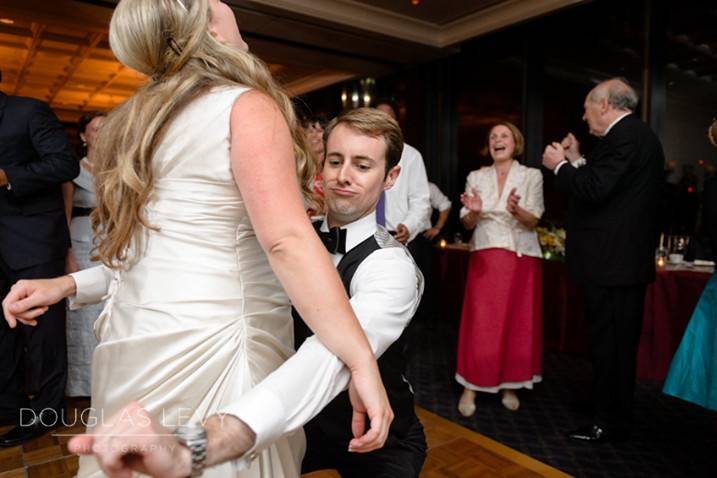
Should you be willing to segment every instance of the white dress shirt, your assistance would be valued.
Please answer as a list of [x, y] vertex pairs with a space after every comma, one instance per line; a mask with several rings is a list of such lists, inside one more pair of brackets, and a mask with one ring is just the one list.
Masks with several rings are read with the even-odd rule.
[[[520, 196], [519, 206], [526, 210], [539, 219], [544, 211], [542, 174], [539, 169], [527, 167], [514, 160], [505, 181], [502, 194], [498, 195], [498, 180], [495, 165], [484, 167], [469, 174], [466, 183], [466, 193], [476, 190], [482, 199], [482, 210], [471, 239], [471, 251], [492, 248], [502, 248], [515, 252], [519, 257], [523, 255], [535, 257], [543, 257], [535, 230], [527, 228], [506, 210], [507, 200], [512, 189], [516, 187], [516, 194]], [[465, 217], [470, 211], [465, 207], [461, 207], [460, 218]]]
[[436, 184], [429, 182], [429, 199], [431, 208], [442, 212], [452, 207], [452, 203], [448, 197], [443, 194]]
[[393, 231], [401, 224], [405, 225], [409, 231], [409, 242], [415, 238], [418, 234], [431, 227], [430, 220], [431, 208], [428, 181], [424, 163], [420, 151], [405, 143], [399, 163], [401, 169], [400, 173], [393, 187], [385, 192], [385, 223], [387, 229]]
[[[326, 348], [316, 337], [312, 336], [304, 342], [296, 353], [238, 401], [224, 408], [219, 412], [236, 416], [246, 423], [256, 434], [255, 446], [242, 458], [250, 459], [254, 452], [267, 446], [278, 437], [297, 429], [316, 415], [342, 391], [346, 389], [350, 380], [350, 372], [342, 362]], [[350, 283], [350, 302], [374, 352], [378, 357], [400, 336], [417, 309], [423, 290], [423, 277], [406, 248], [393, 239], [383, 227], [377, 226], [375, 212], [347, 225], [346, 248], [347, 252], [374, 234], [382, 248], [373, 252], [358, 267]], [[101, 300], [106, 294], [113, 276], [113, 272], [103, 265], [71, 274], [77, 285], [77, 294], [72, 299], [72, 307]], [[333, 264], [338, 264], [344, 254], [330, 254]], [[328, 226], [324, 220], [321, 230], [328, 231]]]

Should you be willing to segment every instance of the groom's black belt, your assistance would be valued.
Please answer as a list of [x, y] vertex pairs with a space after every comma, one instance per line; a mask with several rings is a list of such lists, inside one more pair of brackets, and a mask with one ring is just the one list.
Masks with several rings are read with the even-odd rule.
[[93, 210], [93, 208], [72, 207], [72, 215], [73, 219], [74, 217], [89, 216]]

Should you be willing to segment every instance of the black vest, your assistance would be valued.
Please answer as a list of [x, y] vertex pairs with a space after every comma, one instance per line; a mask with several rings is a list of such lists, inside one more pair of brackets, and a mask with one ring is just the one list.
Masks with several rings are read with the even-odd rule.
[[[416, 420], [413, 395], [410, 386], [403, 376], [406, 369], [405, 346], [405, 332], [390, 346], [378, 360], [379, 371], [395, 416], [390, 428], [390, 436], [403, 437]], [[312, 433], [321, 433], [324, 438], [347, 444], [353, 437], [351, 430], [352, 409], [347, 391], [343, 391], [304, 427], [310, 444]], [[359, 265], [372, 253], [381, 248], [373, 235], [346, 253], [336, 267], [346, 291], [350, 296], [350, 287], [351, 281]], [[297, 350], [304, 340], [313, 334], [294, 309], [292, 313], [294, 320], [295, 345]]]

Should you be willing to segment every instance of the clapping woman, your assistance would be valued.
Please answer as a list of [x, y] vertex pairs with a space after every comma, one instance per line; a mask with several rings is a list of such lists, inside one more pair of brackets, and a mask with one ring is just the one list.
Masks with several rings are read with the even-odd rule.
[[541, 171], [524, 166], [514, 159], [522, 154], [524, 142], [521, 132], [510, 122], [501, 122], [492, 127], [488, 136], [488, 150], [494, 164], [469, 173], [461, 201], [463, 206], [460, 212], [461, 221], [466, 228], [474, 230], [471, 242], [471, 252], [459, 335], [456, 380], [465, 388], [457, 407], [463, 416], [474, 414], [476, 392], [502, 393], [502, 404], [510, 410], [518, 410], [520, 401], [514, 391], [523, 388], [532, 389], [533, 384], [541, 380], [541, 357], [542, 353], [541, 252], [535, 228], [544, 210]]

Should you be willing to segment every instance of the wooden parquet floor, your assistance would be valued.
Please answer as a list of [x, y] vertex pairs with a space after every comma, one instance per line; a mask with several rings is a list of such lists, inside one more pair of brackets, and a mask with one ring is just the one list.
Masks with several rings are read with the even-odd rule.
[[[570, 476], [562, 472], [470, 430], [417, 407], [417, 411], [426, 431], [429, 453], [421, 475], [422, 478], [492, 478], [503, 477], [518, 478], [549, 477], [560, 478]], [[73, 477], [78, 469], [78, 458], [69, 453], [66, 445], [71, 435], [83, 432], [79, 424], [72, 427], [63, 427], [18, 447], [10, 448], [0, 448], [0, 478], [60, 478]], [[305, 478], [338, 478], [338, 474], [333, 471], [323, 471], [305, 475]], [[83, 406], [88, 406], [87, 402], [76, 402], [70, 408], [70, 417], [78, 416]], [[11, 427], [0, 427], [1, 434]]]

